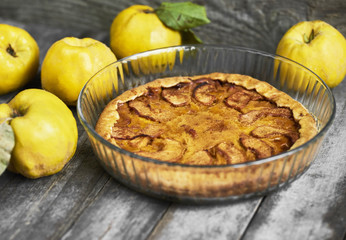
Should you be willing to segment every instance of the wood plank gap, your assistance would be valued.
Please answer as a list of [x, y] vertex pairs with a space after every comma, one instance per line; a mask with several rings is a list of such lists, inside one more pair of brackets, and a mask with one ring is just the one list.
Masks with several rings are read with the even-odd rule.
[[242, 240], [244, 237], [246, 233], [254, 219], [256, 215], [260, 208], [260, 207], [263, 203], [266, 197], [267, 196], [265, 196], [261, 198], [258, 202], [255, 208], [254, 209], [252, 216], [249, 221], [248, 223], [241, 232], [240, 236], [239, 236], [238, 240]]
[[166, 217], [168, 212], [171, 211], [173, 204], [172, 202], [171, 202], [164, 213], [162, 215], [159, 221], [154, 225], [152, 229], [148, 235], [147, 240], [153, 240], [155, 235], [157, 234], [155, 233], [159, 230], [160, 226], [164, 224], [165, 220]]
[[[82, 146], [84, 146], [88, 140], [88, 136], [86, 132], [82, 131], [79, 135], [78, 144], [77, 149], [73, 157], [65, 166], [61, 172], [50, 184], [46, 190], [41, 197], [37, 201], [28, 211], [34, 212], [39, 206], [41, 201], [46, 198], [57, 183], [66, 181], [64, 185], [66, 185], [73, 174], [81, 165], [82, 161], [76, 163], [72, 161], [78, 157], [80, 153], [83, 149]], [[94, 201], [105, 186], [109, 181], [110, 177], [107, 173], [103, 173], [97, 180], [96, 184], [103, 184], [99, 188], [95, 188], [88, 193], [85, 198], [83, 203], [80, 206], [77, 211], [74, 211], [76, 217], [72, 218], [64, 224], [57, 228], [54, 235], [50, 236], [50, 239], [61, 239], [61, 235], [63, 236], [71, 227], [74, 223], [88, 206]], [[44, 212], [41, 215], [40, 219], [43, 218], [47, 211], [50, 211], [48, 206]], [[109, 178], [102, 182], [102, 178], [105, 178], [105, 174]], [[36, 222], [37, 224], [40, 220], [38, 218]], [[49, 204], [54, 204], [55, 199], [54, 201]], [[68, 168], [70, 171], [66, 172]], [[62, 181], [65, 177], [66, 180]], [[69, 169], [71, 165], [71, 169]]]
[[[85, 199], [84, 203], [77, 210], [74, 215], [75, 217], [72, 219], [66, 224], [62, 225], [63, 227], [58, 228], [54, 235], [50, 237], [52, 238], [50, 239], [62, 239], [67, 232], [72, 228], [79, 218], [88, 207], [98, 198], [105, 188], [106, 185], [110, 182], [112, 178], [109, 174], [105, 172], [105, 173], [101, 175], [98, 181], [99, 182], [107, 174], [108, 178], [100, 188], [96, 191], [91, 191]], [[98, 188], [93, 188], [96, 189]]]

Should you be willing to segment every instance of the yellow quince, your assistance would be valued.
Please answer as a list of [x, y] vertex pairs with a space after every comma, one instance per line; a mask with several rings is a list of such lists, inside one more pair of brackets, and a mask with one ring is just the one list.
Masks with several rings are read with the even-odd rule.
[[117, 60], [110, 48], [100, 41], [90, 38], [85, 38], [81, 39], [73, 37], [65, 37], [52, 45], [47, 52], [42, 64], [41, 77], [42, 88], [56, 95], [57, 96], [68, 105], [75, 106], [80, 92], [87, 81], [98, 71]]
[[0, 96], [19, 89], [22, 87], [35, 77], [39, 66], [39, 48], [34, 38], [25, 30], [21, 28], [5, 24], [0, 24]]
[[152, 7], [144, 5], [133, 5], [121, 11], [113, 20], [110, 31], [110, 47], [117, 57], [119, 59], [141, 52], [154, 49], [178, 45], [181, 45], [182, 41], [182, 37], [180, 32], [167, 27], [163, 23], [159, 18]]
[[0, 123], [4, 122], [8, 122], [12, 128], [14, 134], [15, 144], [11, 154], [8, 170], [19, 173], [28, 178], [37, 178], [54, 174], [60, 171], [71, 158], [74, 154], [77, 146], [78, 134], [76, 121], [70, 109], [56, 96], [42, 89], [28, 89], [20, 92], [7, 104], [0, 104]]
[[[284, 35], [278, 44], [276, 52], [277, 54], [293, 60], [303, 65], [311, 70], [319, 76], [331, 88], [336, 87], [345, 78], [346, 72], [346, 39], [338, 30], [324, 21], [316, 20], [314, 21], [306, 21], [300, 22], [291, 27]], [[298, 75], [292, 71], [294, 70], [285, 69], [284, 63], [281, 67], [282, 71], [289, 75], [296, 76]], [[303, 84], [303, 81], [299, 81]]]

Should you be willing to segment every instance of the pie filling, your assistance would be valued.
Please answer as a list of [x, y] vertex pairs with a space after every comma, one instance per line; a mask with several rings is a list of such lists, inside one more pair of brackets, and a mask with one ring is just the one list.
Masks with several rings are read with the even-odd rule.
[[142, 156], [169, 162], [199, 165], [220, 165], [242, 163], [272, 156], [288, 150], [300, 137], [300, 123], [294, 119], [292, 110], [287, 107], [280, 107], [273, 101], [260, 94], [255, 90], [249, 90], [243, 87], [226, 81], [205, 77], [188, 81], [177, 82], [174, 86], [168, 87], [153, 85], [147, 85], [145, 93], [123, 102], [116, 102], [116, 108], [118, 115], [118, 119], [114, 119], [108, 138], [119, 147]]

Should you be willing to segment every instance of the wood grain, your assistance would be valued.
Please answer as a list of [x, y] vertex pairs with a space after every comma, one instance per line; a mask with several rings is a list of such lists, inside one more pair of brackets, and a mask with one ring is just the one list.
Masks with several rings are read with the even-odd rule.
[[237, 239], [241, 238], [253, 216], [255, 215], [257, 210], [261, 203], [262, 198], [258, 198], [247, 201], [230, 204], [222, 204], [210, 206], [204, 206], [184, 205], [178, 204], [172, 205], [149, 238], [150, 240], [159, 239]]
[[[71, 228], [63, 235], [63, 239], [145, 239], [160, 220], [170, 205], [170, 203], [147, 197], [142, 194], [136, 193], [130, 190], [111, 179], [104, 186], [98, 197], [83, 213], [75, 222]], [[84, 230], [88, 228], [88, 232]]]
[[[78, 123], [79, 137], [77, 151], [74, 157], [62, 171], [52, 176], [34, 180], [28, 179], [7, 171], [0, 178], [0, 239], [175, 239], [344, 239], [346, 232], [346, 147], [344, 143], [346, 139], [346, 80], [334, 90], [337, 108], [336, 118], [322, 146], [321, 151], [316, 160], [307, 172], [293, 183], [282, 189], [263, 197], [232, 203], [205, 205], [190, 205], [170, 202], [145, 196], [129, 189], [112, 178], [106, 173], [96, 159], [82, 126]], [[236, 45], [274, 52], [276, 45], [285, 31], [298, 21], [318, 19], [325, 20], [346, 35], [346, 2], [342, 0], [306, 0], [302, 1], [266, 0], [247, 0], [243, 1], [229, 0], [212, 1], [201, 0], [193, 2], [205, 5], [211, 23], [194, 30], [208, 44]], [[19, 0], [1, 0], [0, 5], [0, 22], [16, 25], [27, 29], [37, 41], [40, 48], [40, 64], [49, 47], [56, 41], [66, 36], [91, 37], [108, 44], [110, 23], [121, 10], [133, 4], [145, 4], [157, 7], [161, 1], [138, 0], [129, 2], [124, 0], [62, 0], [58, 1], [38, 0], [27, 1]], [[26, 88], [33, 87], [40, 88], [40, 69], [37, 76]], [[19, 91], [0, 97], [0, 103], [8, 102]], [[78, 121], [75, 107], [70, 108]]]

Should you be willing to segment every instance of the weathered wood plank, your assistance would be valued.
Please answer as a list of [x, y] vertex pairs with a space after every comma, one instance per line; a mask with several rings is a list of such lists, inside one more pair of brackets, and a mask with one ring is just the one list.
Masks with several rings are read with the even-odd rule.
[[252, 218], [256, 213], [257, 209], [263, 198], [257, 198], [246, 201], [229, 204], [211, 205], [203, 206], [189, 205], [175, 204], [169, 209], [160, 223], [156, 228], [149, 238], [150, 240], [159, 239], [169, 240], [172, 239], [240, 239]]
[[83, 213], [75, 222], [71, 228], [62, 236], [62, 239], [137, 239], [146, 239], [146, 237], [152, 230], [157, 223], [165, 213], [170, 204], [171, 203], [144, 196], [146, 195], [134, 192], [113, 180], [109, 180], [104, 187], [97, 198]]
[[346, 232], [346, 160], [346, 147], [345, 143], [346, 137], [346, 103], [345, 99], [346, 85], [346, 81], [333, 90], [337, 106], [337, 112], [335, 120], [324, 142], [321, 147], [321, 151], [316, 160], [311, 166], [307, 172], [296, 181], [292, 183], [290, 187], [268, 196], [260, 208], [246, 234], [244, 239], [343, 239]]

